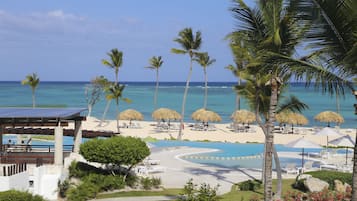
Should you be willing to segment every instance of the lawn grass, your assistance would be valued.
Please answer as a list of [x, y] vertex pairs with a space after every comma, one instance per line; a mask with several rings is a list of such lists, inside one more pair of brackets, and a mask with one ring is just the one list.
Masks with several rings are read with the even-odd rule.
[[108, 193], [100, 194], [96, 197], [99, 199], [107, 198], [122, 197], [131, 197], [150, 196], [176, 196], [182, 193], [183, 189], [178, 189], [174, 188], [172, 189], [164, 189], [160, 191], [128, 191], [122, 192]]
[[[227, 193], [222, 195], [221, 200], [224, 201], [238, 200], [241, 201], [247, 201], [254, 197], [255, 198], [263, 199], [264, 191], [264, 187], [262, 184], [261, 188], [260, 188], [254, 192], [252, 191], [241, 191], [237, 190], [237, 186], [235, 185], [233, 185], [231, 191]], [[295, 182], [295, 179], [283, 179], [282, 184], [283, 188], [282, 192], [283, 191], [282, 195], [284, 195], [284, 192], [293, 191], [299, 191], [297, 190], [292, 188], [292, 186]], [[276, 186], [277, 180], [273, 180], [273, 192], [277, 191], [276, 190]]]
[[[129, 197], [152, 196], [176, 196], [183, 192], [183, 189], [164, 189], [161, 191], [133, 191], [121, 192], [109, 193], [99, 194], [97, 197], [98, 199], [120, 197]], [[230, 201], [234, 200], [243, 201], [247, 201], [254, 197], [261, 199], [263, 198], [264, 190], [263, 185], [256, 191], [255, 192], [251, 191], [241, 191], [237, 190], [237, 186], [233, 185], [231, 191], [227, 193], [220, 196], [220, 200], [223, 201]], [[294, 185], [295, 179], [284, 179], [282, 184], [283, 186], [283, 194], [284, 196], [284, 192], [293, 191], [299, 191], [297, 190], [292, 188], [293, 183]], [[276, 191], [276, 184], [277, 180], [273, 180], [273, 191]]]

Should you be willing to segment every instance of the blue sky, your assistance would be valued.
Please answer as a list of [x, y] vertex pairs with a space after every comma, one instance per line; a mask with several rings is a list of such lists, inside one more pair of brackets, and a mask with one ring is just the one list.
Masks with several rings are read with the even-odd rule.
[[[173, 40], [183, 28], [190, 27], [195, 31], [201, 31], [203, 40], [201, 51], [207, 51], [211, 57], [217, 60], [208, 70], [209, 81], [233, 81], [237, 79], [224, 67], [234, 62], [227, 42], [223, 38], [234, 29], [235, 22], [229, 10], [231, 5], [231, 0], [119, 0], [96, 1], [92, 0], [63, 0], [59, 1], [33, 0], [22, 1], [18, 0], [6, 1], [2, 0], [0, 10], [0, 67], [0, 81], [22, 80], [28, 74], [36, 72], [42, 81], [88, 81], [96, 76], [103, 75], [114, 81], [114, 71], [101, 64], [101, 59], [108, 59], [106, 53], [115, 47], [124, 52], [123, 63], [119, 73], [119, 81], [155, 81], [155, 72], [145, 68], [152, 56], [162, 56], [164, 61], [160, 74], [160, 81], [185, 81], [188, 73], [189, 65], [189, 59], [187, 55], [177, 55], [170, 53], [170, 48], [180, 48]], [[195, 63], [192, 81], [203, 81], [202, 67]]]

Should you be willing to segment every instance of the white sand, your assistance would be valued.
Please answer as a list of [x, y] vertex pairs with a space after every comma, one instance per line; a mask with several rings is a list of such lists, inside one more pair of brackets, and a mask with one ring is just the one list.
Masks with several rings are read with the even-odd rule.
[[[235, 132], [228, 128], [230, 124], [218, 123], [212, 124], [216, 127], [216, 131], [195, 131], [188, 125], [192, 123], [186, 123], [183, 132], [182, 140], [201, 141], [209, 141], [232, 142], [246, 143], [251, 142], [264, 143], [264, 135], [260, 127], [256, 125], [251, 125], [253, 131], [256, 132], [241, 133]], [[121, 135], [126, 136], [132, 136], [141, 138], [152, 137], [158, 139], [166, 139], [177, 138], [178, 134], [178, 130], [171, 130], [167, 132], [156, 132], [156, 122], [148, 121], [134, 121], [132, 122], [140, 124], [141, 128], [120, 128]], [[318, 136], [314, 135], [314, 128], [298, 127], [293, 130], [297, 130], [300, 134], [274, 134], [274, 144], [286, 144], [303, 136], [307, 139], [321, 145], [326, 145], [327, 138], [324, 136]], [[108, 120], [100, 126], [100, 121], [90, 116], [83, 124], [83, 129], [93, 130], [110, 131], [117, 132], [116, 124], [116, 120]], [[355, 129], [340, 129], [339, 132], [343, 134], [347, 134], [355, 138]], [[129, 124], [129, 121], [125, 121], [119, 120], [120, 126], [124, 123]], [[339, 137], [337, 136], [329, 136], [329, 141]], [[172, 124], [178, 124], [180, 123], [174, 122]]]

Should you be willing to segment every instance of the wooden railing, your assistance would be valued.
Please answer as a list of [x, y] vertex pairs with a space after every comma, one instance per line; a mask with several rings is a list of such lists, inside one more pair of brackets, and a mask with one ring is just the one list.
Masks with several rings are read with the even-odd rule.
[[[50, 164], [54, 163], [54, 145], [3, 145], [2, 150], [0, 157], [0, 162], [4, 164], [18, 164], [20, 163], [35, 164], [40, 167], [43, 164]], [[64, 157], [68, 156], [71, 151], [72, 153], [73, 147], [73, 145], [63, 145], [63, 151]]]

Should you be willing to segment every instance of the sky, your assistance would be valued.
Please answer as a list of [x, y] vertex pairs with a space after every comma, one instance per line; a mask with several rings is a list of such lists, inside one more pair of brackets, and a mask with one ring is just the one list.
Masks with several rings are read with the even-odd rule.
[[[114, 71], [101, 63], [101, 59], [109, 59], [107, 54], [111, 49], [116, 48], [123, 52], [123, 64], [119, 70], [119, 81], [155, 81], [155, 71], [145, 68], [149, 63], [149, 59], [153, 56], [162, 56], [164, 63], [159, 71], [160, 81], [186, 81], [189, 69], [189, 56], [170, 53], [171, 48], [180, 48], [174, 40], [182, 29], [191, 27], [194, 32], [201, 31], [203, 42], [200, 51], [207, 53], [217, 61], [207, 69], [208, 81], [236, 81], [236, 78], [224, 67], [234, 62], [228, 43], [224, 38], [228, 34], [233, 31], [236, 24], [229, 9], [232, 5], [231, 0], [110, 0], [103, 1], [93, 0], [25, 0], [14, 0], [8, 1], [0, 0], [0, 81], [16, 81], [23, 80], [27, 74], [37, 73], [41, 81], [89, 81], [97, 76], [103, 75], [110, 80], [115, 80]], [[195, 63], [193, 69], [192, 81], [204, 81], [203, 68]]]

